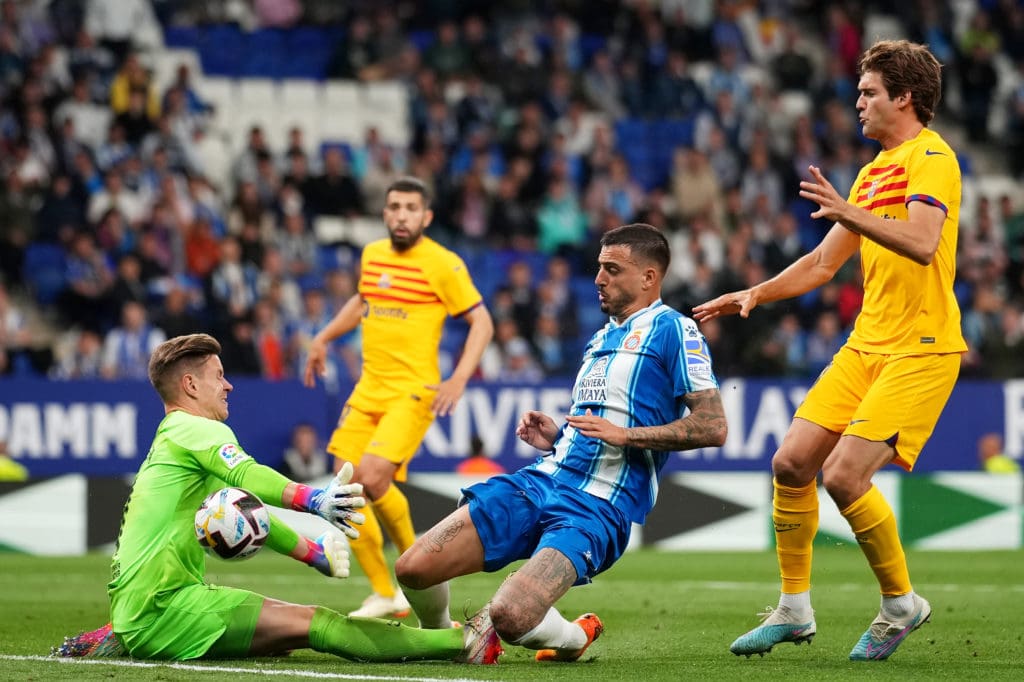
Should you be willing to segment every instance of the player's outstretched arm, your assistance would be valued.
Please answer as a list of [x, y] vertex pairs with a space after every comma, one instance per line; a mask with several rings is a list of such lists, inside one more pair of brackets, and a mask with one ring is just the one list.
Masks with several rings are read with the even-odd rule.
[[288, 556], [316, 569], [327, 577], [344, 578], [349, 577], [350, 565], [349, 554], [344, 543], [330, 533], [325, 533], [315, 540], [302, 536], [280, 519], [271, 513], [270, 518], [270, 531], [265, 545], [279, 553]]
[[775, 276], [749, 289], [727, 293], [693, 308], [693, 317], [699, 322], [737, 313], [745, 319], [756, 306], [801, 295], [829, 281], [843, 264], [852, 256], [859, 246], [860, 236], [837, 223], [813, 251], [801, 257]]
[[626, 446], [663, 451], [679, 451], [705, 447], [716, 447], [724, 444], [727, 434], [727, 425], [724, 410], [718, 389], [709, 389], [688, 394], [683, 399], [690, 411], [686, 416], [665, 425], [638, 427], [622, 427], [594, 414], [588, 409], [585, 414], [567, 417], [567, 422], [583, 435], [596, 438], [615, 446]]
[[353, 468], [350, 462], [346, 462], [336, 476], [326, 488], [317, 488], [293, 482], [287, 485], [282, 496], [283, 506], [289, 506], [294, 510], [312, 513], [322, 517], [337, 527], [349, 537], [355, 539], [360, 533], [351, 524], [362, 524], [365, 519], [364, 515], [354, 510], [365, 506], [366, 502], [363, 496], [363, 488], [361, 483], [351, 483]]

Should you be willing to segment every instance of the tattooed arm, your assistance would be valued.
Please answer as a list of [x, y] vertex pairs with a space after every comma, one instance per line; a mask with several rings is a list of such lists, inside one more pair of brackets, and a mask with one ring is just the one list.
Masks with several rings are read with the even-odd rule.
[[612, 445], [664, 451], [679, 451], [705, 447], [721, 446], [725, 441], [727, 433], [727, 424], [718, 388], [702, 391], [686, 394], [683, 399], [690, 411], [686, 416], [664, 425], [641, 427], [621, 427], [593, 414], [588, 409], [585, 415], [569, 416], [566, 421], [584, 435], [597, 438]]

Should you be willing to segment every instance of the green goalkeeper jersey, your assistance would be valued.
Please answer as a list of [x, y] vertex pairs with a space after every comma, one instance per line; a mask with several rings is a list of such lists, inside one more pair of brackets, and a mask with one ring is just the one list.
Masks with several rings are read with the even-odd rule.
[[178, 588], [204, 582], [206, 554], [194, 536], [194, 515], [201, 502], [212, 491], [227, 486], [246, 488], [267, 503], [280, 506], [283, 492], [290, 481], [273, 470], [257, 463], [241, 448], [232, 430], [224, 423], [174, 410], [161, 421], [149, 452], [139, 471], [125, 509], [112, 564], [112, 578], [108, 586], [114, 632], [127, 632], [148, 626]]

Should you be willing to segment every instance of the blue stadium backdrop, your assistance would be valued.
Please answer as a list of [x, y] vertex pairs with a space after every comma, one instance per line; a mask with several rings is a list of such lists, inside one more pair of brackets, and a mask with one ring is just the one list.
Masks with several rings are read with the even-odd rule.
[[[55, 383], [43, 380], [0, 380], [0, 440], [6, 440], [9, 454], [28, 468], [33, 478], [76, 473], [105, 476], [132, 473], [139, 467], [162, 413], [159, 400], [145, 382], [81, 382]], [[514, 438], [515, 423], [525, 409], [539, 409], [554, 415], [563, 414], [570, 402], [567, 382], [536, 385], [470, 385], [454, 416], [436, 421], [411, 469], [421, 472], [449, 472], [468, 451], [471, 435], [480, 434], [488, 452], [510, 470], [529, 462], [538, 454]], [[804, 381], [735, 379], [724, 382], [722, 389], [731, 431], [725, 447], [677, 454], [669, 460], [667, 471], [768, 471], [770, 457], [809, 385]], [[1007, 453], [1019, 458], [1024, 450], [1024, 380], [1001, 382], [960, 381], [918, 465], [921, 472], [976, 470], [976, 440], [987, 431], [1004, 435]], [[276, 467], [295, 423], [311, 422], [326, 439], [340, 408], [338, 397], [291, 382], [269, 383], [264, 381], [238, 379], [231, 397], [229, 423], [246, 449], [260, 461]]]

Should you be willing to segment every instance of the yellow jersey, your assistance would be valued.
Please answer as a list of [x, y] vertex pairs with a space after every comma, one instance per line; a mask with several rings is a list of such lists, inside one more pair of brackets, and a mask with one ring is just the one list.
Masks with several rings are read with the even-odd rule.
[[361, 274], [358, 288], [363, 300], [362, 335], [363, 359], [362, 374], [348, 402], [355, 408], [365, 412], [379, 412], [394, 398], [412, 395], [418, 399], [431, 400], [434, 394], [424, 387], [440, 382], [439, 350], [444, 322], [448, 315], [460, 316], [483, 302], [461, 257], [424, 236], [413, 247], [403, 252], [394, 251], [389, 238], [376, 241], [365, 246], [361, 258]]
[[849, 201], [885, 219], [907, 220], [909, 203], [919, 201], [941, 208], [946, 214], [937, 251], [930, 265], [923, 266], [862, 236], [860, 242], [860, 255], [864, 278], [864, 301], [848, 343], [851, 348], [866, 352], [886, 354], [919, 353], [929, 354], [967, 351], [961, 332], [960, 311], [953, 292], [961, 195], [961, 179], [959, 165], [953, 151], [937, 133], [925, 128], [915, 137], [890, 150], [883, 150], [861, 170], [851, 189]]

